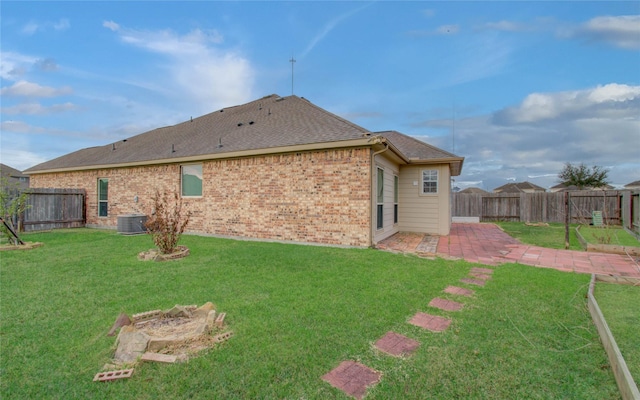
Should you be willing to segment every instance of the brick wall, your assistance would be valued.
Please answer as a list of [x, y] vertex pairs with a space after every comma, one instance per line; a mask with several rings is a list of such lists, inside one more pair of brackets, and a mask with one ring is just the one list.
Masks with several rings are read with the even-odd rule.
[[[240, 237], [359, 246], [368, 246], [370, 242], [370, 148], [360, 148], [295, 153], [226, 160], [203, 161], [203, 198], [184, 198], [184, 207], [193, 212], [187, 231]], [[180, 164], [110, 169], [31, 175], [31, 187], [84, 188], [87, 193], [87, 224], [112, 227], [117, 226], [117, 215], [139, 213], [150, 214], [152, 207], [152, 198], [155, 190], [172, 191], [180, 189]], [[109, 217], [97, 217], [97, 178], [109, 178]]]

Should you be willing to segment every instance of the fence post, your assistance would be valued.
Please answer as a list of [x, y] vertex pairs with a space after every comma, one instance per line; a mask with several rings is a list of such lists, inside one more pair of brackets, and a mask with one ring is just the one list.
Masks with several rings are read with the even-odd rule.
[[569, 249], [570, 244], [569, 223], [570, 225], [569, 206], [569, 191], [565, 191], [565, 249]]

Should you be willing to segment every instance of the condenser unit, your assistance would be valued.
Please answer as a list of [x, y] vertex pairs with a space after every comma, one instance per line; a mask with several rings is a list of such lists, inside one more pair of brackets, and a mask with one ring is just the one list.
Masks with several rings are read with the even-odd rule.
[[127, 234], [125, 235], [146, 233], [146, 229], [145, 225], [147, 218], [147, 216], [143, 214], [128, 214], [126, 215], [119, 215], [117, 218], [117, 232], [121, 234]]

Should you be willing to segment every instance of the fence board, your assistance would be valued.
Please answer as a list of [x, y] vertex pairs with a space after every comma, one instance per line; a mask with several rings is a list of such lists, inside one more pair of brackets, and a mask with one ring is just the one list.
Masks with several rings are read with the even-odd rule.
[[[514, 193], [469, 194], [453, 193], [452, 216], [457, 217], [479, 217], [481, 221], [491, 221], [556, 222], [562, 223], [565, 219], [564, 192], [540, 192], [512, 194]], [[621, 224], [622, 220], [623, 201], [628, 204], [624, 193], [629, 191], [569, 191], [570, 201], [570, 223], [590, 224], [592, 217], [592, 211], [602, 211], [603, 218], [609, 224]]]
[[85, 191], [80, 189], [53, 189], [33, 188], [28, 190], [27, 209], [22, 217], [22, 224], [24, 231], [34, 231], [64, 228], [72, 228], [85, 226], [86, 217], [85, 212]]

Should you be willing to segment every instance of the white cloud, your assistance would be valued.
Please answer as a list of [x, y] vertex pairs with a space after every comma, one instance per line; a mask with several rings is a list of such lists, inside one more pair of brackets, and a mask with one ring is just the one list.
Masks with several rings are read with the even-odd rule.
[[459, 25], [453, 24], [451, 25], [444, 25], [437, 28], [435, 32], [437, 34], [443, 35], [454, 34], [458, 33], [460, 28]]
[[[640, 168], [638, 153], [640, 146], [640, 87], [614, 83], [581, 90], [550, 93], [532, 93], [518, 105], [501, 110], [489, 115], [461, 118], [455, 121], [455, 153], [466, 157], [462, 174], [456, 181], [465, 182], [483, 180], [482, 188], [492, 189], [515, 177], [516, 181], [529, 180], [544, 187], [549, 187], [557, 183], [557, 174], [566, 162], [605, 166], [625, 164], [626, 168], [613, 168], [609, 176], [612, 182], [627, 183], [637, 179]], [[446, 150], [451, 150], [450, 120], [448, 126], [438, 119], [421, 122], [413, 126], [431, 131], [438, 135], [428, 137], [425, 141]]]
[[27, 71], [37, 60], [37, 58], [13, 52], [0, 52], [0, 78], [7, 80], [14, 81], [24, 75]]
[[43, 115], [55, 113], [58, 113], [76, 110], [77, 106], [72, 103], [68, 102], [61, 104], [56, 104], [49, 106], [44, 106], [39, 103], [26, 103], [15, 105], [16, 106], [4, 107], [2, 109], [2, 113], [8, 115], [18, 115], [22, 114], [35, 115]]
[[590, 39], [609, 43], [621, 48], [634, 50], [640, 48], [640, 15], [625, 15], [623, 16], [602, 16], [594, 18], [584, 23], [577, 32], [577, 36], [584, 36]]
[[527, 96], [519, 106], [505, 109], [494, 114], [494, 122], [500, 124], [508, 124], [517, 123], [521, 124], [536, 123], [547, 120], [570, 118], [576, 119], [597, 117], [610, 118], [617, 118], [638, 117], [640, 113], [640, 86], [631, 86], [623, 84], [612, 83], [603, 86], [582, 90], [551, 93], [534, 93]]
[[171, 76], [165, 80], [174, 101], [182, 101], [194, 104], [194, 112], [209, 112], [213, 109], [246, 102], [251, 98], [255, 73], [249, 61], [238, 50], [220, 48], [224, 38], [218, 31], [196, 29], [182, 35], [170, 30], [149, 31], [126, 28], [112, 21], [104, 21], [103, 26], [117, 33], [123, 43], [166, 56], [169, 62], [157, 67], [159, 71], [166, 70], [170, 71]]
[[21, 133], [41, 133], [45, 131], [44, 128], [32, 126], [24, 122], [11, 120], [5, 121], [3, 120], [0, 124], [0, 129], [3, 133], [3, 136], [6, 132]]
[[103, 23], [103, 27], [105, 27], [113, 31], [118, 31], [120, 27], [119, 24], [118, 24], [113, 21], [104, 21]]
[[57, 21], [48, 21], [43, 23], [39, 23], [35, 21], [30, 21], [26, 24], [25, 24], [21, 30], [21, 34], [22, 33], [29, 36], [41, 31], [43, 32], [52, 29], [56, 31], [62, 31], [66, 30], [70, 28], [70, 23], [68, 19], [63, 18]]
[[74, 91], [69, 87], [54, 88], [46, 86], [42, 86], [36, 83], [32, 83], [27, 81], [22, 80], [15, 83], [11, 86], [0, 89], [0, 95], [6, 96], [25, 97], [53, 97], [71, 94]]
[[21, 31], [23, 34], [30, 35], [34, 34], [39, 29], [39, 25], [36, 23], [32, 21], [31, 21], [28, 23], [23, 27]]

